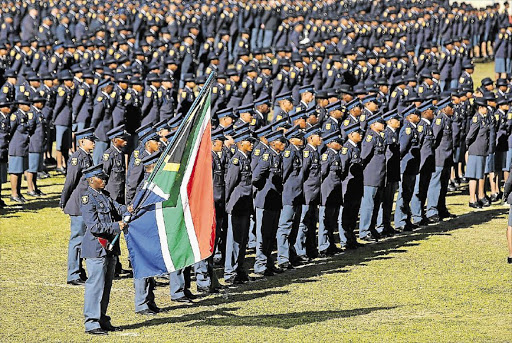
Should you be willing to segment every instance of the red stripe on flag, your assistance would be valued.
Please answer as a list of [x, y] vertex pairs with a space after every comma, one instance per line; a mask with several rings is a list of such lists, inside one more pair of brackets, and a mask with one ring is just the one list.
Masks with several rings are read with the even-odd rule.
[[211, 124], [208, 124], [202, 136], [195, 162], [187, 187], [190, 211], [195, 231], [199, 245], [201, 259], [205, 259], [213, 253], [213, 249], [215, 237], [215, 211], [213, 197], [213, 187], [211, 146]]

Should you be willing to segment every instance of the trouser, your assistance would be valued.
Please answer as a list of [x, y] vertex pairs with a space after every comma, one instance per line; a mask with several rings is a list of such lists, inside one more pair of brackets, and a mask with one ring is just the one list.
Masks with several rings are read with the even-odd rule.
[[366, 237], [370, 232], [370, 230], [374, 230], [376, 225], [379, 208], [382, 201], [383, 193], [383, 187], [363, 186], [363, 196], [361, 204], [360, 212], [359, 235], [360, 238]]
[[377, 232], [381, 233], [387, 228], [391, 227], [391, 223], [392, 217], [391, 217], [395, 194], [399, 186], [399, 182], [393, 181], [386, 183], [384, 188], [382, 201], [378, 216], [377, 223], [378, 223], [377, 228]]
[[[208, 288], [217, 288], [219, 285], [214, 269], [213, 260], [213, 254], [210, 257], [195, 264], [194, 267], [196, 275], [196, 279], [197, 287], [205, 289]], [[222, 229], [224, 213], [224, 205], [215, 203], [216, 213], [216, 234], [213, 249], [214, 253], [218, 245], [220, 233]]]
[[399, 190], [397, 199], [394, 219], [395, 227], [404, 227], [406, 223], [410, 223], [411, 217], [410, 203], [414, 189], [415, 184], [416, 180], [416, 175], [406, 174], [401, 174], [401, 180], [399, 184]]
[[265, 48], [271, 47], [273, 39], [273, 34], [274, 36], [273, 30], [263, 30], [263, 40], [262, 47]]
[[410, 204], [411, 215], [413, 223], [418, 223], [422, 220], [425, 215], [425, 211], [424, 208], [427, 196], [429, 186], [432, 175], [431, 168], [423, 168], [420, 172], [418, 176], [416, 177], [414, 189]]
[[279, 220], [280, 211], [276, 211], [267, 209], [256, 208], [256, 235], [257, 239], [256, 252], [256, 256], [254, 266], [254, 273], [262, 273], [269, 269], [273, 269], [274, 263], [272, 256], [273, 243], [276, 238], [276, 234]]
[[294, 247], [295, 251], [298, 256], [306, 256], [313, 257], [317, 254], [316, 247], [316, 223], [318, 222], [317, 213], [317, 205], [313, 203], [314, 204], [308, 204], [302, 205], [300, 220], [297, 236]]
[[85, 277], [85, 272], [82, 266], [82, 259], [80, 258], [81, 250], [81, 245], [86, 229], [82, 216], [74, 216], [70, 215], [70, 236], [68, 248], [68, 259], [67, 278], [67, 282], [74, 281]]
[[140, 312], [152, 308], [156, 308], [156, 305], [154, 301], [154, 293], [153, 293], [155, 286], [155, 281], [153, 277], [146, 278], [134, 279], [135, 299], [135, 312]]
[[302, 206], [300, 205], [284, 205], [279, 218], [277, 234], [277, 261], [279, 265], [291, 261], [289, 260], [297, 255], [294, 245], [300, 223]]
[[[342, 238], [345, 240], [346, 245], [356, 244], [356, 237], [354, 232], [356, 228], [358, 214], [360, 209], [363, 189], [362, 180], [353, 180], [353, 182], [348, 184], [344, 194], [343, 207], [340, 213], [340, 243], [344, 246], [344, 242], [341, 242]], [[341, 232], [343, 230], [343, 238]]]
[[321, 253], [325, 253], [329, 249], [335, 247], [334, 236], [334, 231], [339, 223], [337, 222], [340, 209], [340, 206], [325, 206], [321, 205], [319, 208], [319, 218], [318, 241], [318, 251]]
[[115, 265], [117, 260], [117, 256], [106, 256], [98, 258], [86, 258], [86, 264], [89, 276], [85, 284], [84, 303], [85, 331], [90, 331], [102, 327], [104, 328], [110, 326], [110, 317], [106, 315], [109, 301]]
[[427, 199], [427, 217], [431, 217], [435, 215], [438, 215], [448, 212], [446, 206], [446, 197], [450, 176], [450, 167], [442, 167], [436, 166], [435, 172], [432, 175], [430, 186], [428, 190]]
[[190, 290], [191, 280], [190, 275], [191, 267], [185, 267], [185, 268], [172, 272], [171, 272], [169, 276], [170, 292], [171, 299], [174, 300], [179, 299], [185, 297], [185, 290]]
[[257, 248], [256, 247], [256, 240], [257, 242], [256, 233], [256, 227], [255, 214], [254, 214], [250, 216], [250, 220], [248, 238], [248, 248], [253, 249]]
[[93, 152], [93, 157], [92, 155], [94, 165], [100, 164], [101, 163], [104, 152], [108, 149], [109, 145], [109, 142], [107, 142], [98, 140], [95, 142], [95, 146]]
[[224, 279], [229, 279], [234, 278], [237, 274], [241, 274], [245, 273], [245, 257], [249, 227], [249, 220], [250, 214], [238, 215], [240, 214], [228, 214], [228, 227], [226, 241], [226, 251], [224, 271]]

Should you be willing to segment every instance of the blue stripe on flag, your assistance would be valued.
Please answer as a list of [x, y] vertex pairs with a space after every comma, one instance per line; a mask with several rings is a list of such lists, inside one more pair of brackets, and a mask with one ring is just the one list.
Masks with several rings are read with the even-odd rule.
[[136, 279], [160, 275], [168, 273], [162, 254], [156, 218], [156, 211], [155, 206], [150, 206], [139, 211], [137, 219], [129, 223], [128, 229], [128, 233], [125, 237], [134, 273]]

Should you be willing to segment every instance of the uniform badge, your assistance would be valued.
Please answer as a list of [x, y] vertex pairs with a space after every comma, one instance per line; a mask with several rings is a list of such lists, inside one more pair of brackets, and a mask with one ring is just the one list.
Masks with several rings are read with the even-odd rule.
[[17, 117], [15, 114], [13, 114], [10, 116], [10, 120], [12, 121], [15, 121]]
[[85, 90], [83, 89], [79, 89], [79, 95], [83, 97], [85, 94]]
[[290, 156], [291, 152], [288, 150], [287, 149], [284, 153], [284, 157], [287, 158]]
[[88, 200], [88, 196], [87, 195], [83, 195], [85, 196], [82, 196], [82, 202], [83, 204], [87, 204], [89, 199]]
[[227, 84], [225, 87], [226, 91], [230, 91], [231, 89], [231, 84]]
[[262, 157], [263, 161], [268, 161], [269, 157], [269, 154], [268, 153], [264, 153]]
[[66, 94], [64, 89], [61, 87], [59, 87], [58, 90], [58, 95], [62, 97], [63, 96]]
[[102, 95], [101, 97], [100, 95], [96, 100], [98, 101], [96, 102], [101, 102], [103, 99]]
[[6, 86], [4, 86], [2, 91], [3, 91], [4, 94], [7, 94], [9, 92], [9, 88]]
[[366, 140], [367, 142], [371, 142], [373, 138], [373, 136], [371, 135], [367, 135]]
[[323, 155], [322, 153], [322, 161], [327, 161], [328, 156], [325, 152]]
[[152, 96], [152, 92], [148, 90], [146, 93], [146, 97], [150, 98]]
[[259, 149], [255, 149], [254, 154], [255, 156], [259, 156], [261, 152], [261, 150]]
[[28, 112], [27, 115], [28, 115], [28, 119], [31, 120], [33, 119], [33, 113], [32, 112]]
[[477, 116], [474, 116], [472, 121], [474, 122], [472, 123], [477, 123], [478, 121], [478, 120]]
[[131, 94], [129, 93], [127, 93], [125, 97], [125, 101], [126, 99], [127, 101], [131, 99]]
[[350, 122], [349, 118], [348, 120], [347, 118], [343, 123], [344, 126], [348, 126]]
[[134, 150], [133, 154], [135, 158], [138, 158], [139, 154], [139, 150]]
[[395, 91], [393, 91], [391, 95], [392, 98], [395, 98], [397, 96], [397, 92]]
[[78, 163], [78, 159], [76, 158], [72, 158], [71, 160], [71, 164], [74, 166], [76, 166]]
[[235, 165], [238, 165], [239, 163], [239, 159], [237, 158], [233, 158], [232, 162], [234, 166]]
[[310, 153], [308, 150], [304, 150], [303, 152], [303, 156], [304, 158], [308, 158]]
[[345, 155], [347, 154], [348, 150], [348, 148], [344, 147], [343, 147], [341, 151], [342, 154]]
[[141, 160], [137, 158], [136, 157], [134, 164], [135, 166], [139, 166], [141, 162]]
[[331, 123], [326, 123], [326, 130], [330, 130], [331, 128]]
[[217, 94], [218, 92], [218, 87], [212, 87], [212, 92], [213, 94]]
[[254, 117], [251, 121], [250, 125], [252, 126], [256, 125], [256, 120]]
[[435, 122], [436, 124], [437, 125], [441, 125], [442, 121], [441, 117], [440, 119], [439, 117], [438, 120], [437, 118]]
[[282, 119], [282, 117], [283, 116], [279, 115], [276, 117], [276, 121], [278, 121]]
[[406, 134], [409, 135], [410, 135], [412, 131], [410, 127], [407, 127], [405, 130]]
[[424, 127], [422, 126], [418, 126], [417, 130], [419, 130], [417, 131], [421, 133], [422, 132]]
[[463, 77], [460, 77], [459, 82], [461, 84], [463, 84], [465, 80], [464, 79]]
[[361, 115], [360, 116], [360, 122], [364, 122], [366, 118], [367, 117], [363, 114]]
[[104, 154], [103, 155], [103, 159], [104, 161], [108, 161], [109, 155], [110, 154], [106, 153]]
[[282, 78], [282, 74], [278, 74], [277, 77], [278, 80], [281, 81], [283, 77]]

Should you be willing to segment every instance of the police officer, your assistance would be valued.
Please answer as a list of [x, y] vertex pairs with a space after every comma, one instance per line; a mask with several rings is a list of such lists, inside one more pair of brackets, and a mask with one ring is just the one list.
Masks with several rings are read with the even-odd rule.
[[75, 90], [73, 81], [73, 77], [69, 70], [64, 70], [58, 74], [58, 79], [65, 83], [61, 84], [57, 91], [56, 103], [52, 114], [51, 124], [55, 125], [56, 135], [56, 148], [57, 172], [61, 173], [65, 173], [63, 166], [65, 166], [68, 160], [68, 151], [71, 146], [72, 128], [72, 103], [74, 96]]
[[43, 155], [46, 145], [47, 125], [48, 127], [47, 119], [42, 111], [45, 103], [46, 99], [40, 96], [39, 93], [34, 93], [34, 95], [31, 99], [32, 103], [33, 103], [29, 113], [32, 113], [33, 127], [33, 131], [30, 136], [28, 160], [28, 169], [25, 174], [27, 181], [27, 194], [31, 196], [38, 197], [46, 195], [37, 187], [37, 173], [43, 171]]
[[9, 164], [8, 171], [10, 175], [11, 187], [11, 195], [10, 200], [21, 204], [27, 202], [21, 193], [22, 174], [28, 169], [28, 163], [30, 136], [34, 131], [35, 125], [33, 113], [31, 111], [30, 100], [27, 95], [29, 93], [23, 93], [18, 98], [17, 103], [19, 109], [10, 115], [10, 138], [8, 156], [9, 154]]
[[401, 163], [400, 169], [401, 179], [399, 186], [399, 192], [396, 204], [394, 223], [398, 230], [410, 231], [418, 227], [411, 222], [410, 203], [413, 193], [417, 175], [419, 171], [420, 156], [419, 151], [420, 147], [417, 126], [420, 120], [420, 114], [413, 104], [404, 110], [404, 124], [400, 132], [399, 136]]
[[70, 227], [71, 231], [68, 250], [68, 268], [67, 283], [73, 285], [79, 285], [83, 284], [86, 278], [85, 273], [81, 266], [80, 252], [82, 240], [85, 233], [85, 226], [80, 207], [81, 198], [87, 188], [87, 183], [83, 171], [92, 166], [92, 158], [91, 153], [95, 145], [94, 129], [90, 128], [76, 133], [76, 138], [79, 144], [79, 147], [76, 152], [72, 154], [68, 164], [66, 179], [62, 192], [60, 202], [60, 206], [70, 217]]
[[109, 193], [109, 196], [120, 204], [124, 204], [125, 200], [126, 163], [125, 163], [124, 150], [127, 144], [127, 133], [125, 130], [125, 125], [121, 125], [107, 132], [107, 135], [111, 142], [111, 147], [105, 151], [102, 157], [102, 161], [103, 169], [108, 178], [105, 188], [105, 191]]
[[98, 89], [101, 89], [101, 94], [98, 95], [95, 100], [91, 122], [91, 127], [95, 128], [95, 134], [98, 138], [93, 154], [93, 162], [97, 164], [101, 163], [103, 153], [109, 148], [109, 139], [107, 134], [113, 127], [112, 110], [113, 110], [111, 102], [112, 100], [110, 94], [113, 88], [113, 84], [109, 82], [105, 82], [104, 84], [100, 84]]
[[245, 268], [245, 255], [249, 226], [249, 222], [250, 216], [253, 210], [252, 187], [251, 179], [252, 171], [250, 161], [250, 154], [253, 148], [253, 139], [247, 129], [232, 136], [233, 140], [237, 145], [237, 150], [230, 160], [227, 168], [226, 183], [226, 211], [228, 214], [228, 227], [226, 241], [226, 252], [224, 274], [224, 279], [227, 284], [243, 283], [249, 281], [249, 277]]
[[81, 256], [86, 259], [86, 264], [89, 276], [85, 284], [84, 304], [85, 332], [94, 335], [104, 335], [111, 331], [121, 331], [122, 329], [111, 324], [107, 311], [115, 266], [120, 251], [118, 239], [111, 250], [109, 245], [114, 239], [128, 225], [119, 219], [127, 211], [127, 207], [116, 202], [103, 192], [107, 177], [104, 173], [100, 164], [83, 170], [84, 176], [88, 183], [88, 187], [80, 198], [80, 209], [86, 229], [82, 245]]
[[[0, 101], [0, 184], [7, 182], [8, 155], [9, 146], [10, 126], [10, 121], [11, 103], [3, 101]], [[4, 201], [0, 199], [0, 208], [2, 208], [6, 205]]]
[[282, 199], [283, 207], [280, 214], [277, 233], [277, 260], [278, 266], [282, 269], [292, 269], [293, 265], [300, 264], [300, 261], [296, 258], [297, 254], [294, 247], [300, 221], [303, 201], [303, 185], [302, 150], [304, 133], [299, 126], [295, 126], [286, 132], [285, 136], [290, 143], [283, 153], [283, 188]]
[[376, 231], [376, 227], [378, 211], [382, 201], [386, 172], [385, 142], [384, 137], [385, 121], [381, 118], [380, 113], [376, 113], [367, 118], [369, 129], [362, 143], [361, 152], [361, 156], [364, 168], [363, 173], [364, 186], [360, 214], [359, 236], [361, 240], [370, 241], [380, 238], [380, 236]]
[[273, 259], [271, 255], [278, 225], [280, 212], [282, 208], [283, 174], [283, 165], [281, 153], [285, 150], [286, 142], [281, 129], [270, 133], [266, 136], [269, 146], [267, 152], [263, 154], [255, 168], [252, 178], [252, 184], [256, 187], [257, 191], [254, 201], [254, 205], [256, 209], [256, 235], [257, 239], [256, 250], [256, 257], [254, 265], [254, 272], [259, 275], [272, 276], [275, 272], [279, 273], [283, 270], [275, 267]]
[[342, 147], [342, 139], [338, 132], [331, 132], [322, 136], [322, 139], [328, 149], [322, 154], [320, 163], [321, 165], [321, 187], [319, 213], [318, 246], [318, 257], [324, 257], [335, 254], [337, 251], [334, 240], [334, 231], [338, 224], [338, 218], [340, 207], [342, 204], [342, 189], [341, 180], [343, 172], [339, 152]]

